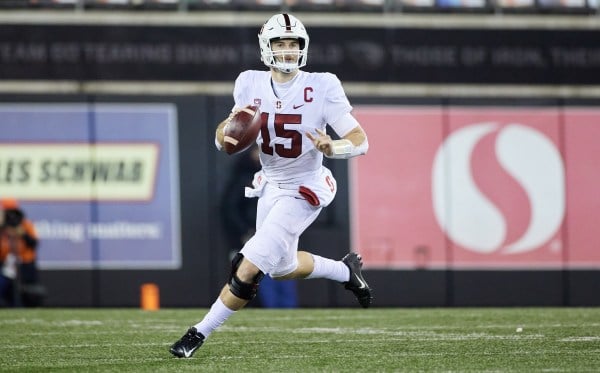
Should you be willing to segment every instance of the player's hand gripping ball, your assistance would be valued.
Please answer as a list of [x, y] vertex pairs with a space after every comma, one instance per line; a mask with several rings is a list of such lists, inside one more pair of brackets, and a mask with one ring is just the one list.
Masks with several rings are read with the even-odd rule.
[[223, 127], [224, 143], [224, 149], [229, 155], [239, 153], [249, 148], [256, 140], [261, 127], [261, 113], [257, 106], [248, 105], [232, 115], [228, 123]]

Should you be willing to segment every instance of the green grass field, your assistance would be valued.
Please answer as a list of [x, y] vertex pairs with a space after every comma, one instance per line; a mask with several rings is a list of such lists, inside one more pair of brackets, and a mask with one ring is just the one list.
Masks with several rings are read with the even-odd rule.
[[381, 309], [318, 309], [268, 310], [252, 308], [238, 312], [222, 328], [215, 332], [190, 360], [171, 357], [167, 347], [204, 315], [204, 309], [164, 309], [154, 312], [132, 309], [0, 309], [0, 371], [138, 372], [171, 372], [194, 371], [235, 372], [376, 372], [426, 371], [447, 372], [600, 372], [600, 308], [456, 308], [422, 309], [391, 308]]

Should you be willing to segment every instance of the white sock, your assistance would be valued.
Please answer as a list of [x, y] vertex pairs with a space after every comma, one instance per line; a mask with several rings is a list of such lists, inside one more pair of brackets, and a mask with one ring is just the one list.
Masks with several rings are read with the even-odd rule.
[[338, 261], [326, 258], [314, 254], [310, 254], [313, 256], [314, 264], [314, 269], [312, 273], [306, 277], [307, 279], [322, 278], [333, 280], [340, 282], [344, 282], [349, 281], [350, 277], [349, 269], [342, 261]]
[[235, 312], [224, 305], [222, 301], [218, 298], [213, 304], [210, 309], [208, 313], [204, 316], [203, 320], [195, 325], [196, 330], [207, 338], [212, 332], [220, 326]]

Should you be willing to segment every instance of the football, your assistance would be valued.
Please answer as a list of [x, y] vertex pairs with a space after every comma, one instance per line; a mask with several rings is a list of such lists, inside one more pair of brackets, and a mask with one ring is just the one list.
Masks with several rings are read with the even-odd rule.
[[223, 129], [224, 150], [229, 154], [239, 153], [249, 148], [256, 140], [261, 127], [261, 113], [257, 106], [247, 105], [235, 114], [227, 125]]

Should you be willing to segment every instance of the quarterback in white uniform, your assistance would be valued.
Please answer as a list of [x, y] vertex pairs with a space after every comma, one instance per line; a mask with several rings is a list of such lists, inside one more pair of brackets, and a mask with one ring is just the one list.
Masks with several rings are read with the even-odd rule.
[[[253, 188], [246, 188], [246, 196], [250, 198], [258, 197], [256, 232], [232, 261], [231, 277], [207, 314], [170, 347], [170, 352], [177, 357], [190, 357], [204, 342], [208, 336], [236, 311], [244, 307], [257, 293], [261, 279], [266, 275], [278, 280], [320, 278], [330, 279], [341, 283], [354, 294], [362, 307], [370, 307], [373, 293], [361, 273], [362, 260], [358, 254], [350, 253], [340, 260], [333, 260], [304, 251], [298, 251], [298, 240], [303, 231], [316, 219], [323, 207], [331, 203], [337, 191], [336, 180], [328, 169], [322, 165], [323, 157], [345, 159], [364, 154], [368, 151], [367, 136], [351, 112], [352, 108], [337, 77], [329, 73], [311, 73], [300, 70], [307, 63], [309, 38], [304, 25], [295, 17], [288, 14], [276, 14], [262, 26], [258, 36], [262, 60], [270, 71], [243, 71], [236, 80], [233, 94], [235, 103], [231, 114], [250, 104], [260, 107], [262, 126], [257, 141], [260, 151], [261, 170], [254, 175]], [[232, 114], [217, 126], [215, 141], [218, 150], [223, 148], [223, 129], [230, 121]], [[325, 132], [328, 124], [341, 139], [334, 140]]]

